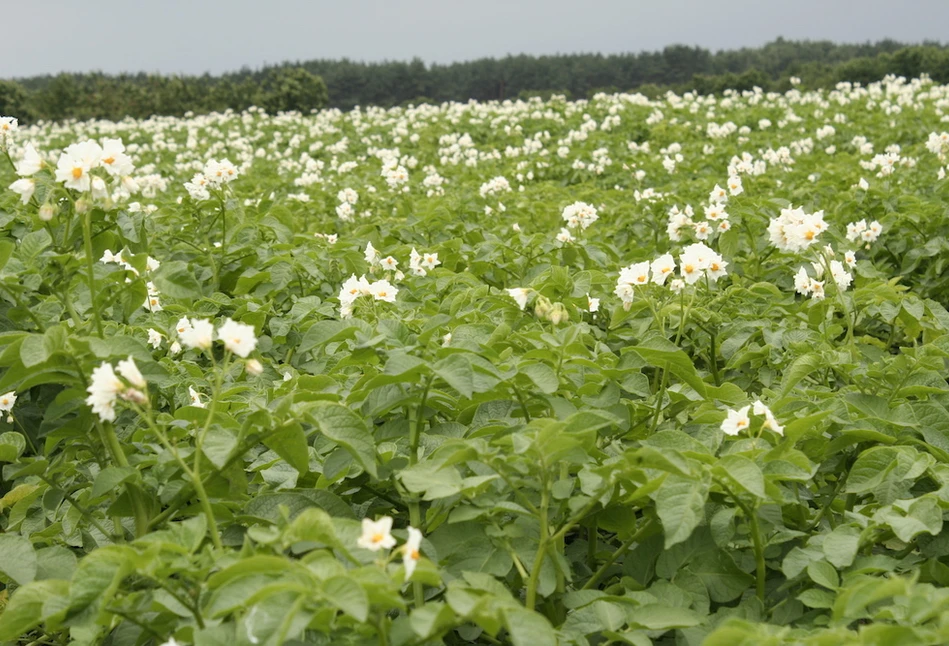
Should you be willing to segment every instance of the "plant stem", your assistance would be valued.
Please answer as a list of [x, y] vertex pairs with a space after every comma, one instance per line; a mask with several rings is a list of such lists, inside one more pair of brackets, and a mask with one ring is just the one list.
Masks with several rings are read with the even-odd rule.
[[[106, 424], [96, 421], [96, 425], [102, 440], [116, 465], [120, 467], [130, 467], [129, 462], [110, 424]], [[149, 519], [140, 490], [134, 484], [127, 484], [126, 489], [133, 507], [136, 529], [136, 537], [141, 537], [148, 531]]]
[[746, 504], [734, 493], [730, 489], [725, 483], [720, 480], [716, 479], [716, 481], [723, 489], [736, 503], [748, 519], [751, 531], [756, 562], [756, 594], [760, 601], [764, 602], [765, 598], [766, 566], [764, 550], [757, 513], [757, 509], [750, 507]]
[[[422, 429], [424, 425], [424, 410], [430, 387], [433, 381], [434, 377], [430, 374], [426, 379], [417, 410], [415, 414], [414, 424], [410, 424], [410, 447], [409, 462], [411, 466], [417, 464], [418, 458], [418, 450]], [[412, 499], [408, 502], [411, 527], [421, 530], [422, 523], [420, 506], [417, 495], [413, 494]], [[424, 603], [424, 590], [421, 582], [416, 581], [412, 583], [415, 607], [421, 607]]]
[[221, 393], [221, 388], [230, 357], [229, 351], [225, 356], [221, 366], [215, 366], [215, 381], [208, 416], [203, 427], [197, 434], [195, 440], [194, 465], [191, 474], [195, 490], [208, 521], [208, 529], [214, 546], [219, 550], [223, 548], [213, 510], [201, 477], [201, 460], [203, 456], [203, 445], [206, 434], [213, 420]]
[[645, 535], [653, 529], [655, 523], [650, 519], [645, 522], [634, 534], [609, 556], [588, 581], [584, 585], [581, 589], [591, 589], [595, 587], [605, 575], [608, 570], [618, 558], [634, 544], [640, 542]]
[[95, 286], [94, 267], [95, 260], [93, 254], [91, 224], [91, 209], [82, 215], [84, 244], [86, 258], [87, 272], [87, 278], [90, 295], [90, 306], [95, 324], [97, 333], [100, 338], [104, 338], [102, 324], [95, 300], [96, 294]]
[[549, 494], [545, 479], [541, 496], [541, 502], [539, 510], [539, 519], [540, 523], [539, 530], [539, 540], [537, 550], [528, 581], [526, 595], [526, 608], [534, 611], [536, 604], [537, 589], [547, 547], [549, 529], [548, 524], [548, 516]]

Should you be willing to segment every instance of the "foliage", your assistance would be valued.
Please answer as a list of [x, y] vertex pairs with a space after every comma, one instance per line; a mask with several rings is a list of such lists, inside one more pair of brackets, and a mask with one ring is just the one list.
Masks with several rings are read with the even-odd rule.
[[[270, 116], [259, 110], [197, 117], [23, 127], [4, 140], [3, 186], [15, 181], [31, 140], [41, 152], [30, 195], [0, 194], [0, 393], [17, 396], [0, 428], [0, 642], [100, 644], [492, 644], [940, 644], [949, 641], [949, 543], [941, 531], [949, 499], [949, 294], [945, 154], [939, 134], [949, 87], [890, 78], [867, 88], [687, 96], [599, 95], [588, 101], [552, 99]], [[670, 210], [723, 206], [716, 185], [726, 186], [729, 229], [705, 240], [729, 264], [721, 276], [688, 283], [639, 284], [628, 301], [613, 290], [626, 267], [671, 252], [683, 280], [693, 233], [666, 234]], [[768, 229], [797, 205], [828, 226], [814, 246], [797, 253], [774, 246]], [[802, 265], [814, 281], [847, 251], [855, 253], [850, 286], [827, 280], [823, 299], [795, 295], [795, 274]], [[286, 101], [309, 101], [317, 87], [294, 72], [281, 82]], [[878, 240], [847, 238], [847, 224], [863, 220], [883, 226]], [[182, 329], [211, 319], [222, 338], [205, 344]], [[389, 531], [363, 525], [388, 516], [396, 548], [373, 551]], [[126, 153], [134, 161], [133, 184], [108, 169]], [[105, 386], [114, 420], [86, 405]], [[754, 407], [741, 431], [728, 429], [744, 408]], [[65, 100], [74, 90], [65, 76], [54, 91]], [[352, 301], [343, 286], [369, 276]], [[410, 527], [423, 533], [414, 557]]]

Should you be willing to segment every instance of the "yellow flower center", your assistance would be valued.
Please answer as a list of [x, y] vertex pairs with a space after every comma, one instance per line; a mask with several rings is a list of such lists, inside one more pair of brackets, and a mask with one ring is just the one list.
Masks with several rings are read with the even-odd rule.
[[815, 236], [815, 232], [811, 230], [810, 230], [805, 233], [805, 238], [809, 241], [813, 240]]
[[83, 173], [83, 169], [80, 167], [74, 167], [71, 173], [73, 178], [78, 180], [82, 177]]
[[385, 291], [380, 291], [377, 295], [381, 298], [383, 298], [387, 297], [387, 292]]
[[690, 274], [694, 272], [694, 267], [692, 264], [689, 264], [685, 265], [684, 270], [687, 274]]
[[379, 543], [383, 541], [385, 537], [384, 538], [384, 534], [380, 533], [376, 533], [372, 536], [371, 541], [374, 543]]
[[419, 560], [420, 558], [420, 554], [418, 550], [412, 550], [408, 555], [410, 559], [415, 560]]
[[744, 420], [740, 420], [736, 423], [736, 427], [738, 428], [742, 428], [746, 426], [747, 424], [748, 423]]
[[105, 158], [101, 161], [106, 164], [110, 165], [114, 163], [116, 159], [112, 156], [109, 157]]

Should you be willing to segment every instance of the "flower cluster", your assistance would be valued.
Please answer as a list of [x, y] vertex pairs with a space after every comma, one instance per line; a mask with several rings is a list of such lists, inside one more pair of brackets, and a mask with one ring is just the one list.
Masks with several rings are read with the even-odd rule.
[[147, 396], [145, 392], [147, 384], [131, 355], [126, 359], [118, 362], [116, 368], [123, 379], [118, 376], [110, 363], [104, 362], [98, 367], [93, 370], [90, 384], [87, 389], [89, 395], [85, 401], [99, 417], [100, 421], [114, 421], [116, 416], [115, 409], [115, 404], [118, 398], [140, 404], [147, 402]]
[[412, 273], [419, 276], [425, 276], [428, 270], [432, 270], [437, 266], [441, 264], [437, 253], [431, 253], [419, 254], [414, 247], [410, 254], [410, 261], [409, 266]]
[[567, 228], [572, 229], [580, 228], [581, 230], [585, 230], [598, 219], [597, 209], [592, 205], [578, 201], [564, 208], [562, 214], [562, 219], [567, 223]]
[[15, 391], [11, 391], [0, 395], [0, 412], [7, 413], [7, 423], [13, 423], [12, 409], [16, 402], [17, 398]]
[[[376, 521], [366, 518], [362, 519], [362, 532], [357, 541], [357, 546], [374, 552], [386, 549], [390, 549], [396, 545], [397, 541], [391, 534], [393, 518], [385, 516]], [[421, 557], [420, 552], [421, 548], [422, 532], [410, 526], [407, 528], [408, 538], [400, 549], [406, 573], [406, 580], [411, 578]]]
[[338, 192], [337, 197], [340, 203], [336, 208], [337, 215], [342, 221], [349, 222], [353, 221], [355, 214], [354, 208], [358, 201], [359, 196], [357, 192], [349, 187]]
[[866, 248], [869, 249], [871, 244], [877, 240], [882, 232], [882, 226], [879, 222], [874, 220], [868, 224], [865, 219], [856, 222], [852, 222], [847, 225], [847, 231], [846, 236], [848, 240], [853, 241], [859, 240], [866, 244]]
[[352, 316], [354, 303], [361, 296], [370, 296], [377, 301], [382, 301], [391, 303], [395, 301], [399, 289], [385, 279], [378, 280], [370, 283], [364, 275], [358, 278], [354, 274], [345, 281], [339, 293], [340, 313], [340, 318], [348, 318]]
[[[712, 283], [726, 275], [728, 263], [716, 252], [703, 243], [699, 242], [687, 246], [679, 257], [679, 278], [672, 279], [669, 286], [675, 292], [683, 290], [684, 286], [693, 284], [703, 277], [707, 277]], [[625, 309], [629, 309], [634, 299], [635, 288], [650, 284], [663, 285], [675, 274], [676, 262], [672, 255], [667, 253], [660, 256], [651, 262], [643, 261], [621, 269], [614, 292], [622, 301]]]
[[0, 150], [6, 151], [9, 147], [13, 140], [13, 136], [18, 128], [18, 120], [15, 118], [7, 116], [0, 116]]
[[[223, 342], [226, 350], [242, 358], [246, 358], [256, 347], [258, 342], [253, 326], [227, 319], [216, 330], [216, 337]], [[187, 349], [209, 350], [215, 338], [215, 330], [211, 321], [206, 319], [181, 318], [175, 327], [180, 343]]]
[[778, 218], [771, 219], [769, 224], [768, 231], [771, 243], [781, 251], [792, 252], [802, 252], [817, 242], [819, 237], [827, 228], [823, 211], [818, 211], [812, 214], [806, 213], [801, 207], [782, 209]]
[[202, 172], [194, 174], [190, 182], [186, 182], [184, 185], [192, 199], [200, 202], [211, 198], [210, 190], [220, 188], [236, 179], [240, 175], [237, 167], [227, 159], [217, 160], [211, 158], [205, 165]]
[[750, 428], [751, 422], [749, 415], [749, 410], [753, 410], [754, 415], [764, 418], [761, 427], [763, 429], [769, 429], [779, 435], [783, 435], [784, 427], [779, 424], [769, 408], [758, 399], [751, 405], [747, 405], [737, 410], [728, 409], [726, 418], [721, 425], [721, 429], [726, 435], [735, 436], [741, 432]]

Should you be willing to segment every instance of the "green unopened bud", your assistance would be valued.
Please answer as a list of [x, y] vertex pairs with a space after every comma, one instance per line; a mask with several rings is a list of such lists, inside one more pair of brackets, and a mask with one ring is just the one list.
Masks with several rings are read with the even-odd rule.
[[57, 206], [51, 203], [47, 202], [40, 207], [38, 215], [42, 221], [50, 221], [56, 214], [58, 210]]
[[548, 315], [549, 320], [555, 325], [558, 325], [562, 322], [567, 322], [569, 319], [569, 315], [567, 309], [563, 304], [558, 302], [553, 305]]
[[535, 314], [539, 319], [547, 318], [551, 310], [552, 305], [549, 299], [539, 294], [535, 303]]

